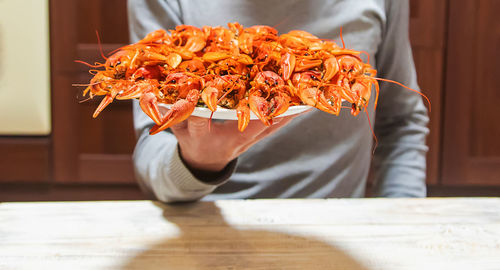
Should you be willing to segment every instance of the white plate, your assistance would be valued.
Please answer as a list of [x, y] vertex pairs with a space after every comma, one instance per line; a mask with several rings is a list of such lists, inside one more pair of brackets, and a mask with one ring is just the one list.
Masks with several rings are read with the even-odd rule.
[[[235, 109], [228, 109], [220, 107], [213, 113], [212, 119], [231, 120], [237, 120], [237, 114]], [[292, 106], [284, 113], [276, 117], [280, 117], [298, 114], [310, 109], [314, 107], [303, 105], [296, 106]], [[212, 112], [210, 109], [202, 107], [196, 107], [192, 115], [205, 118], [210, 118]], [[252, 111], [250, 118], [252, 120], [257, 120], [258, 118]], [[158, 104], [169, 109], [172, 105], [171, 104]]]

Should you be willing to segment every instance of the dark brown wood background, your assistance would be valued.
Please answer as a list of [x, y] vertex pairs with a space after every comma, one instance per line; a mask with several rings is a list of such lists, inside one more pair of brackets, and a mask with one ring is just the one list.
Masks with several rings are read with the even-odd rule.
[[[108, 52], [128, 42], [128, 31], [125, 0], [50, 0], [51, 34], [52, 112], [53, 133], [46, 137], [0, 137], [0, 201], [25, 200], [80, 200], [103, 199], [144, 199], [134, 180], [131, 157], [135, 142], [132, 124], [131, 103], [122, 101], [111, 104], [113, 110], [105, 110], [96, 120], [89, 117], [98, 104], [98, 99], [80, 103], [75, 102], [81, 95], [81, 88], [70, 86], [76, 82], [84, 82], [90, 79], [87, 67], [72, 61], [76, 59], [92, 62], [100, 58], [94, 30], [98, 30], [102, 39], [104, 52]], [[432, 102], [428, 162], [428, 181], [430, 195], [454, 195], [459, 196], [500, 195], [500, 143], [496, 139], [500, 136], [499, 107], [500, 96], [495, 79], [500, 76], [499, 65], [494, 61], [500, 59], [498, 49], [500, 42], [500, 20], [495, 12], [500, 10], [500, 2], [493, 0], [472, 1], [462, 0], [411, 0], [410, 35], [420, 86]]]

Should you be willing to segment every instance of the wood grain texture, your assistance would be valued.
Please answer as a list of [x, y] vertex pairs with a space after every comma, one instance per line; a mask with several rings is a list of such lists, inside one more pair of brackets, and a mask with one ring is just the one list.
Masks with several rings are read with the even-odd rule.
[[75, 72], [76, 47], [78, 35], [75, 30], [75, 23], [74, 18], [78, 17], [78, 11], [73, 1], [57, 0], [50, 0], [51, 55], [52, 103], [52, 116], [53, 131], [52, 135], [53, 147], [53, 169], [55, 182], [65, 182], [71, 179], [74, 179], [77, 168], [78, 146], [75, 142], [79, 141], [79, 129], [74, 127], [77, 125], [76, 89], [71, 87], [71, 84], [75, 82], [72, 77]]
[[[500, 68], [497, 62], [500, 58], [500, 20], [497, 13], [500, 9], [500, 1], [490, 0], [481, 0], [477, 6], [475, 27], [476, 39], [475, 47], [476, 55], [474, 59], [474, 72], [471, 72], [471, 76], [474, 77], [474, 91], [469, 95], [471, 103], [471, 111], [472, 117], [471, 122], [470, 153], [471, 157], [478, 158], [496, 159], [500, 162], [500, 141], [498, 137], [500, 133], [500, 125], [496, 118], [500, 115], [500, 109], [498, 105], [500, 102], [500, 93], [498, 84], [498, 80], [500, 75]], [[500, 185], [500, 174], [498, 179]]]
[[135, 180], [133, 167], [133, 163], [131, 155], [125, 155], [127, 154], [119, 155], [115, 154], [111, 155], [101, 154], [81, 154], [79, 162], [79, 181], [86, 183], [114, 183], [121, 184], [128, 183], [132, 184], [136, 183]]
[[498, 1], [488, 0], [476, 1], [458, 0], [449, 2], [449, 27], [447, 61], [444, 128], [443, 141], [443, 169], [442, 180], [444, 185], [483, 185], [496, 186], [500, 185], [500, 146], [498, 139], [500, 125], [496, 119], [500, 113], [500, 108], [497, 104], [500, 100], [497, 83], [500, 72], [500, 67], [495, 63], [499, 56], [498, 46], [500, 38], [500, 19], [496, 11], [500, 6]]
[[9, 182], [42, 183], [46, 183], [50, 181], [51, 174], [50, 167], [50, 148], [51, 146], [49, 137], [0, 137], [0, 182]]
[[442, 120], [442, 105], [441, 107], [443, 92], [443, 73], [444, 68], [443, 63], [444, 53], [444, 49], [431, 49], [418, 47], [413, 49], [413, 54], [418, 77], [419, 86], [424, 94], [431, 100], [432, 106], [432, 110], [429, 114], [429, 128], [430, 132], [427, 138], [427, 145], [429, 148], [427, 155], [427, 184], [438, 184], [440, 179], [441, 161], [441, 142], [442, 132], [441, 128]]
[[108, 0], [104, 1], [100, 0], [73, 0], [72, 3], [77, 5], [79, 12], [77, 19], [79, 23], [77, 28], [78, 34], [78, 43], [97, 43], [95, 31], [98, 31], [103, 43], [117, 42], [128, 43], [129, 36], [127, 18], [127, 1], [121, 0]]
[[0, 203], [0, 269], [248, 269], [498, 269], [500, 262], [500, 198], [455, 199], [342, 199], [320, 200], [253, 200], [208, 202], [168, 205], [147, 201], [54, 203]]
[[412, 47], [428, 48], [444, 48], [446, 41], [445, 36], [446, 26], [446, 18], [447, 4], [448, 0], [410, 0], [410, 36]]
[[440, 183], [441, 161], [441, 152], [442, 124], [443, 110], [442, 103], [444, 80], [444, 62], [446, 46], [446, 40], [447, 0], [410, 0], [410, 37], [413, 53], [417, 74], [419, 86], [423, 93], [431, 100], [432, 106], [432, 110], [429, 114], [430, 121], [429, 125], [430, 133], [427, 139], [427, 143], [429, 150], [427, 157], [427, 184], [434, 185]]
[[129, 184], [134, 182], [134, 177], [131, 156], [135, 143], [135, 135], [133, 130], [131, 102], [115, 102], [96, 119], [92, 119], [92, 114], [100, 101], [101, 97], [79, 104], [83, 88], [71, 87], [75, 83], [88, 83], [90, 76], [87, 72], [89, 68], [81, 64], [73, 63], [77, 59], [92, 63], [96, 61], [103, 61], [97, 41], [95, 30], [99, 32], [102, 38], [104, 54], [119, 47], [128, 40], [126, 9], [126, 1], [119, 0], [101, 1], [97, 0], [85, 1], [69, 1], [51, 0], [51, 18], [52, 68], [53, 124], [54, 128], [53, 141], [54, 178], [56, 183], [71, 184], [78, 183]]

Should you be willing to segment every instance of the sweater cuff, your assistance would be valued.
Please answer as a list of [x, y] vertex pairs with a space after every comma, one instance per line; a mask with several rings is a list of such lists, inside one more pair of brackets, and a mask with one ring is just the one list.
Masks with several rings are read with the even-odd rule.
[[171, 173], [171, 178], [172, 180], [180, 190], [190, 192], [211, 192], [218, 186], [227, 182], [234, 171], [237, 163], [236, 159], [232, 161], [220, 172], [212, 174], [193, 173], [184, 163], [180, 155], [178, 146], [177, 146], [172, 157], [169, 170]]

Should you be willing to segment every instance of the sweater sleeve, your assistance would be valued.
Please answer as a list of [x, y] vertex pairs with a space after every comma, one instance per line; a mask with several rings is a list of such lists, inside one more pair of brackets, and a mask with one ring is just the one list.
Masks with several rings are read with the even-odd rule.
[[[149, 135], [149, 129], [155, 124], [141, 109], [138, 101], [134, 99], [133, 104], [134, 127], [138, 139], [133, 156], [134, 166], [136, 177], [142, 187], [154, 195], [158, 199], [165, 202], [188, 201], [197, 200], [210, 193], [218, 186], [226, 182], [234, 170], [237, 161], [231, 162], [222, 172], [215, 177], [213, 175], [208, 179], [198, 179], [184, 164], [179, 154], [176, 136], [169, 131], [161, 132], [155, 135]], [[131, 41], [136, 42], [152, 31], [162, 28], [171, 29], [182, 22], [182, 15], [180, 7], [176, 1], [136, 0], [128, 0], [128, 15]]]
[[[425, 180], [426, 176], [426, 153], [428, 149], [425, 144], [425, 140], [428, 133], [428, 115], [421, 96], [409, 90], [392, 83], [380, 82], [381, 89], [376, 117], [375, 131], [379, 141], [378, 147], [375, 152], [373, 165], [375, 180], [375, 195], [386, 197], [426, 197], [426, 192]], [[383, 34], [383, 40], [377, 54], [377, 67], [379, 71], [378, 77], [398, 81], [414, 89], [418, 89], [417, 80], [408, 33], [409, 23], [409, 5], [408, 0], [395, 0], [386, 2], [387, 20]]]

